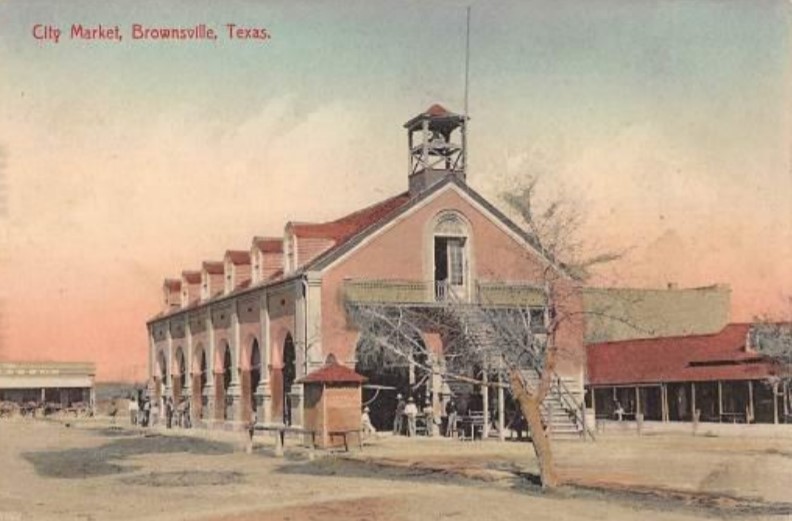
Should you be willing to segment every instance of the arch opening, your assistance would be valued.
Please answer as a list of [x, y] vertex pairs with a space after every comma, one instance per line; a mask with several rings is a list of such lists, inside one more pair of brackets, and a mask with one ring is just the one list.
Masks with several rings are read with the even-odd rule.
[[363, 401], [370, 409], [369, 415], [376, 430], [393, 430], [399, 394], [405, 400], [412, 397], [420, 410], [431, 397], [432, 373], [428, 351], [424, 339], [418, 334], [411, 340], [408, 350], [412, 348], [412, 361], [408, 360], [368, 345], [365, 338], [360, 339], [356, 347], [357, 360], [355, 370], [368, 379], [367, 384], [363, 389]]
[[296, 353], [292, 335], [289, 332], [284, 340], [282, 361], [283, 361], [282, 373], [283, 419], [284, 424], [288, 425], [292, 425], [291, 390], [292, 386], [296, 378]]

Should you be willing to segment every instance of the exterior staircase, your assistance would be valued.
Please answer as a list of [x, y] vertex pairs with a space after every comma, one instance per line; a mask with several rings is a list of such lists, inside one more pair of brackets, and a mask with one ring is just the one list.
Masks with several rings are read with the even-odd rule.
[[[553, 372], [550, 388], [542, 404], [542, 414], [548, 435], [556, 439], [576, 439], [583, 440], [587, 437], [595, 439], [593, 431], [585, 425], [584, 391], [581, 384], [577, 379], [562, 377]], [[498, 343], [509, 342], [508, 335], [492, 326], [493, 318], [493, 311], [481, 307], [480, 305], [449, 301], [446, 310], [464, 328], [466, 340], [475, 348], [485, 353], [498, 353], [495, 347]], [[535, 389], [539, 382], [541, 373], [540, 361], [533, 361], [521, 371], [527, 387]], [[541, 341], [542, 335], [537, 333], [536, 338]]]
[[[584, 432], [582, 419], [584, 414], [582, 405], [584, 396], [580, 383], [577, 379], [561, 377], [554, 373], [551, 377], [552, 381], [550, 388], [542, 404], [542, 416], [545, 423], [547, 432], [552, 439], [583, 439]], [[523, 376], [529, 388], [536, 388], [539, 381], [539, 374], [534, 370], [523, 371]]]

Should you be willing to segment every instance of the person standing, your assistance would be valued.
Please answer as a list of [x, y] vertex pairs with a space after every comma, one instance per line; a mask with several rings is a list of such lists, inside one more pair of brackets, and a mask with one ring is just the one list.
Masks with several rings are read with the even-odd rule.
[[361, 418], [361, 429], [364, 435], [376, 435], [376, 430], [371, 421], [370, 416], [370, 409], [366, 406], [363, 411]]
[[393, 427], [393, 431], [394, 435], [398, 435], [402, 434], [404, 414], [406, 405], [402, 395], [398, 393]]
[[191, 403], [189, 399], [185, 399], [185, 403], [183, 421], [184, 423], [183, 428], [192, 428], [191, 407]]
[[416, 421], [418, 410], [413, 397], [410, 397], [406, 405], [404, 410], [404, 414], [407, 418], [408, 426], [408, 436], [412, 437], [416, 437]]
[[452, 437], [456, 431], [457, 421], [457, 407], [455, 401], [451, 398], [446, 405], [446, 409], [445, 410], [447, 418], [446, 435], [448, 437]]
[[167, 397], [165, 404], [165, 410], [166, 428], [170, 429], [172, 426], [173, 418], [174, 414], [174, 410], [172, 397]]
[[[109, 415], [111, 419], [111, 424], [115, 425], [116, 421], [116, 417], [118, 412], [118, 408], [117, 404], [116, 399], [112, 399], [110, 408]], [[35, 409], [34, 411], [34, 416], [35, 414]]]
[[160, 405], [161, 400], [155, 399], [149, 401], [149, 410], [148, 419], [149, 417], [148, 425], [151, 427], [159, 425], [160, 417]]
[[128, 405], [128, 409], [130, 420], [130, 425], [134, 426], [138, 424], [139, 405], [137, 401], [137, 397], [131, 394], [128, 399], [129, 401]]
[[434, 426], [435, 428], [434, 410], [432, 406], [431, 399], [427, 398], [422, 412], [424, 416], [426, 425], [426, 435], [430, 437], [433, 436]]
[[144, 427], [148, 427], [150, 422], [150, 410], [151, 406], [150, 401], [147, 397], [144, 397], [142, 405], [141, 426]]

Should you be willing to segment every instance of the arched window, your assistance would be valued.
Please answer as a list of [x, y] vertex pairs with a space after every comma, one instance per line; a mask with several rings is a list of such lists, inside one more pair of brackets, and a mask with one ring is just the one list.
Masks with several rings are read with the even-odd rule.
[[456, 212], [446, 211], [437, 216], [433, 229], [432, 237], [434, 276], [437, 300], [444, 300], [452, 296], [465, 299], [468, 293], [467, 289], [469, 285], [469, 270], [468, 266], [469, 254], [469, 227], [462, 216]]

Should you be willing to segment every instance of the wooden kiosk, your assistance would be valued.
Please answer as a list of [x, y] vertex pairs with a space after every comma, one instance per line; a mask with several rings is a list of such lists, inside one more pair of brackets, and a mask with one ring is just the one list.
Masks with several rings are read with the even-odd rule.
[[350, 440], [362, 447], [361, 419], [362, 405], [362, 385], [367, 379], [348, 367], [338, 363], [334, 355], [330, 353], [324, 366], [299, 380], [304, 386], [304, 428], [314, 432], [317, 447], [324, 448], [344, 446], [348, 451]]

